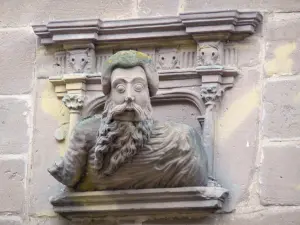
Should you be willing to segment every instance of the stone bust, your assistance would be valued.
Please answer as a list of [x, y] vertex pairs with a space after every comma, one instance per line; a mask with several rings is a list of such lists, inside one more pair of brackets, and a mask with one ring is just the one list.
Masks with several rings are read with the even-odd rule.
[[73, 188], [77, 191], [85, 191], [127, 189], [162, 188], [173, 187], [200, 186], [206, 186], [208, 181], [207, 158], [200, 136], [194, 129], [186, 125], [169, 122], [158, 122], [153, 119], [150, 98], [156, 94], [158, 87], [159, 79], [150, 57], [142, 52], [132, 51], [121, 51], [111, 56], [105, 64], [102, 79], [103, 92], [107, 97], [102, 115], [96, 115], [83, 119], [76, 125], [70, 138], [69, 146], [62, 160], [48, 169], [51, 175], [66, 186]]

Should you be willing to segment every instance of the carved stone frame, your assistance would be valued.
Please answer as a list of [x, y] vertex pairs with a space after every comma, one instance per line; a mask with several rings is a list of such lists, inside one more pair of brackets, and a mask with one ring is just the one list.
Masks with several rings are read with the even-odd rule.
[[[160, 89], [157, 96], [152, 98], [153, 102], [176, 100], [183, 100], [191, 102], [199, 109], [200, 115], [198, 119], [203, 129], [205, 147], [209, 155], [209, 174], [211, 178], [210, 186], [216, 189], [218, 185], [214, 178], [214, 147], [216, 110], [224, 93], [234, 85], [235, 78], [239, 73], [236, 67], [237, 55], [235, 49], [226, 47], [226, 42], [242, 40], [254, 33], [256, 28], [262, 20], [262, 15], [258, 12], [240, 12], [236, 10], [205, 12], [197, 12], [183, 13], [178, 16], [145, 18], [110, 21], [102, 21], [98, 19], [65, 21], [54, 21], [44, 25], [33, 25], [33, 31], [39, 36], [40, 44], [47, 46], [53, 45], [62, 47], [63, 51], [56, 52], [54, 56], [55, 62], [59, 73], [48, 78], [54, 86], [57, 97], [61, 99], [70, 110], [70, 116], [69, 133], [82, 115], [86, 116], [93, 114], [105, 101], [104, 94], [92, 99], [87, 99], [86, 94], [90, 89], [101, 91], [101, 65], [114, 51], [124, 49], [135, 49], [145, 52], [155, 59], [160, 79]], [[182, 50], [180, 46], [195, 46], [187, 51]], [[223, 194], [219, 194], [221, 203], [227, 191], [222, 189]], [[180, 85], [183, 80], [188, 83], [185, 88]], [[54, 207], [62, 201], [54, 201]]]

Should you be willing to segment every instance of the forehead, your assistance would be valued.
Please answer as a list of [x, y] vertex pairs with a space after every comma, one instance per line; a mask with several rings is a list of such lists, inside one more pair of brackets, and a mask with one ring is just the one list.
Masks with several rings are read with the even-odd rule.
[[141, 66], [134, 66], [136, 67], [128, 68], [118, 68], [114, 69], [112, 73], [111, 79], [112, 83], [113, 81], [119, 79], [123, 79], [129, 81], [130, 81], [136, 78], [140, 78], [146, 80], [146, 74], [144, 70]]

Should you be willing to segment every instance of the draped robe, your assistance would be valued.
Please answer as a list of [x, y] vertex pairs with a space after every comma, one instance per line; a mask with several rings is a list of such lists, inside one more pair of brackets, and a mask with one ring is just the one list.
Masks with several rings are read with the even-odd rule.
[[106, 176], [102, 172], [107, 166], [112, 153], [105, 154], [103, 168], [99, 171], [95, 170], [93, 162], [95, 159], [95, 153], [94, 149], [99, 129], [101, 125], [101, 115], [96, 115], [83, 120], [77, 124], [70, 139], [69, 147], [61, 161], [48, 171], [60, 182], [78, 191], [85, 191], [127, 189], [161, 188], [174, 187], [201, 186], [206, 186], [208, 181], [208, 169], [206, 152], [204, 150], [201, 137], [196, 130], [187, 125], [170, 122], [163, 122], [154, 121], [150, 139], [143, 148], [138, 150], [137, 154], [130, 160], [121, 165], [112, 175]]

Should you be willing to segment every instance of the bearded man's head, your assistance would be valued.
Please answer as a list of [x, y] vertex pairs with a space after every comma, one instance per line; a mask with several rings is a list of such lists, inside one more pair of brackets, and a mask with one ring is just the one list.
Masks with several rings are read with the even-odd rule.
[[152, 109], [150, 97], [156, 94], [158, 87], [158, 76], [151, 62], [151, 58], [142, 52], [132, 51], [121, 51], [110, 57], [104, 66], [104, 71], [102, 75], [102, 82], [103, 92], [107, 97], [107, 99], [102, 116], [102, 123], [99, 129], [95, 151], [95, 166], [98, 171], [106, 175], [110, 175], [116, 171], [121, 165], [129, 160], [141, 150], [147, 143], [150, 138], [153, 121], [152, 116]]

